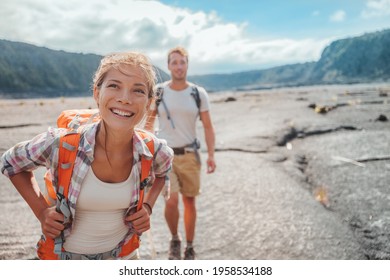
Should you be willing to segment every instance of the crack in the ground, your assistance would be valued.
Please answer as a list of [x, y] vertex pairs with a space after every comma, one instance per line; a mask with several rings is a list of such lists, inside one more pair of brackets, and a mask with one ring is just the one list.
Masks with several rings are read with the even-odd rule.
[[226, 147], [228, 148], [215, 148], [215, 152], [224, 152], [233, 151], [237, 152], [254, 153], [267, 153], [267, 151], [265, 150], [254, 150], [242, 148], [232, 148]]
[[390, 155], [382, 155], [384, 156], [380, 156], [365, 158], [355, 159], [355, 161], [360, 162], [369, 162], [376, 161], [380, 161], [384, 160], [382, 161], [390, 160]]
[[279, 136], [276, 142], [278, 146], [283, 146], [295, 139], [298, 138], [305, 138], [309, 136], [321, 135], [323, 134], [336, 132], [342, 130], [361, 130], [361, 129], [351, 125], [342, 125], [340, 126], [328, 128], [320, 128], [311, 130], [299, 129], [298, 129], [294, 127], [290, 127], [285, 129], [283, 134]]

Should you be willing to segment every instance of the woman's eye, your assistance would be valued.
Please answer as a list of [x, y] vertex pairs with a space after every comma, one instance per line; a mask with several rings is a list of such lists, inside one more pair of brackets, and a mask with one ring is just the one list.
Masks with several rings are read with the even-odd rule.
[[135, 92], [138, 93], [143, 94], [143, 95], [147, 93], [143, 90], [141, 89], [136, 89]]
[[118, 85], [116, 84], [109, 84], [108, 87], [111, 88], [118, 88]]

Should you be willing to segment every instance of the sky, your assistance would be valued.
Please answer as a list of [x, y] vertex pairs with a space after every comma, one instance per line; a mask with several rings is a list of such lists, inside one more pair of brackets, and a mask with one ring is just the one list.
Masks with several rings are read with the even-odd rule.
[[79, 53], [91, 53], [103, 55], [113, 52], [132, 50], [143, 52], [152, 60], [153, 64], [168, 72], [166, 64], [169, 49], [179, 45], [185, 47], [189, 53], [189, 75], [228, 73], [264, 69], [282, 65], [317, 61], [325, 47], [335, 40], [357, 36], [390, 28], [390, 0], [193, 0], [163, 0], [159, 1], [121, 0], [1, 0], [0, 9], [0, 38], [12, 41], [24, 42], [57, 50]]

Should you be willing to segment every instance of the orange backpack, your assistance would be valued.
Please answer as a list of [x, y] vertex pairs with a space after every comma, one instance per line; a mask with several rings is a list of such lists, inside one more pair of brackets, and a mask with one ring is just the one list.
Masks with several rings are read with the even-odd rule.
[[[70, 211], [68, 205], [68, 192], [80, 139], [80, 126], [89, 123], [99, 121], [100, 117], [97, 109], [82, 109], [78, 110], [67, 110], [62, 112], [57, 120], [57, 127], [68, 128], [66, 133], [60, 137], [59, 149], [57, 189], [53, 186], [49, 171], [44, 176], [46, 187], [45, 199], [49, 205], [56, 205], [56, 210], [64, 214], [65, 220], [64, 224], [69, 221], [70, 215]], [[51, 260], [68, 259], [67, 252], [64, 252], [63, 245], [64, 239], [62, 234], [55, 239], [47, 238], [43, 235], [37, 245], [37, 251], [39, 259]], [[152, 163], [152, 159], [141, 157], [141, 179], [139, 199], [137, 206], [137, 210], [142, 209], [145, 188], [149, 181], [149, 175]], [[140, 241], [138, 234], [133, 234], [130, 240], [121, 246], [115, 249], [115, 255], [112, 257], [121, 257], [126, 256], [139, 247]], [[154, 142], [148, 133], [137, 129], [138, 134], [142, 138], [152, 155], [154, 154]]]

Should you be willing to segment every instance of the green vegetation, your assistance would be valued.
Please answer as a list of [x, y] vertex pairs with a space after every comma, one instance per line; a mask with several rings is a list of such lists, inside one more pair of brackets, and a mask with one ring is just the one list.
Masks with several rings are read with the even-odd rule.
[[[81, 96], [86, 96], [91, 94], [91, 84], [93, 75], [97, 68], [102, 56], [92, 54], [70, 53], [62, 51], [56, 51], [42, 47], [38, 47], [24, 43], [0, 40], [0, 96], [11, 98], [40, 97]], [[167, 79], [168, 75], [157, 69], [160, 73], [161, 77]]]
[[13, 93], [20, 92], [28, 92], [32, 94], [52, 96], [65, 95], [73, 93], [77, 93], [81, 94], [89, 92], [92, 76], [97, 67], [101, 57], [97, 55], [69, 53], [62, 51], [56, 51], [23, 43], [0, 40], [0, 92], [9, 92]]

